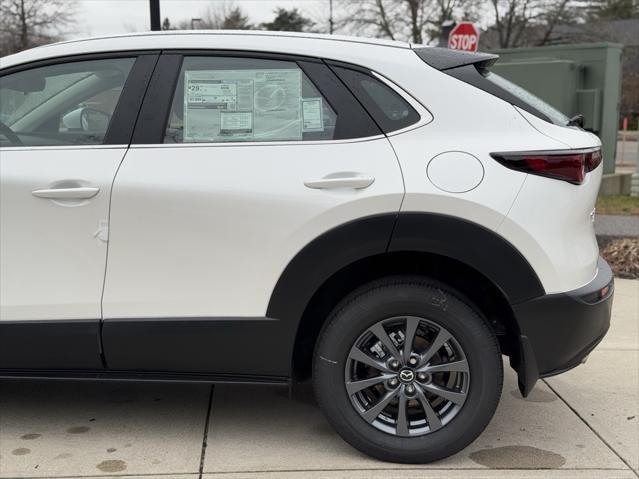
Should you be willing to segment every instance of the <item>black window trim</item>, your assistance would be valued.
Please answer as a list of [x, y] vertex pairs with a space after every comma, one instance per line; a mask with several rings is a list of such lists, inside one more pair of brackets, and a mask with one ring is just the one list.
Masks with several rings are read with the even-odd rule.
[[[358, 101], [376, 123], [378, 127], [387, 137], [395, 135], [421, 126], [432, 121], [433, 116], [425, 106], [383, 75], [369, 68], [345, 62], [333, 60], [325, 60], [325, 62], [342, 82], [345, 86]], [[375, 117], [362, 101], [360, 97], [347, 83], [340, 75], [338, 68], [349, 69], [363, 74], [369, 76], [385, 85], [392, 90], [404, 100], [418, 116], [418, 119], [412, 123], [395, 129], [384, 129], [375, 119]], [[428, 113], [429, 119], [419, 112], [419, 108]], [[418, 108], [414, 107], [418, 104]]]
[[[73, 147], [84, 148], [114, 145], [130, 146], [131, 141], [140, 108], [157, 61], [161, 54], [161, 50], [122, 50], [124, 51], [105, 52], [59, 56], [23, 63], [0, 69], [0, 78], [13, 74], [38, 68], [69, 63], [127, 58], [133, 58], [134, 62], [129, 72], [102, 143], [93, 145], [64, 145], [60, 147]], [[50, 144], [40, 146], [26, 146], [23, 148], [51, 148]]]
[[[321, 58], [275, 52], [267, 52], [247, 50], [197, 49], [168, 49], [162, 51], [142, 105], [131, 143], [133, 145], [197, 146], [198, 143], [168, 145], [164, 143], [164, 137], [184, 57], [194, 56], [246, 58], [295, 62], [339, 116], [342, 108], [342, 115], [352, 115], [341, 123], [347, 127], [360, 129], [359, 134], [351, 134], [347, 131], [340, 133], [341, 138], [330, 140], [294, 140], [295, 143], [313, 144], [349, 141], [359, 141], [384, 135], [365, 108]], [[253, 142], [224, 142], [223, 145], [247, 144]], [[287, 143], [290, 141], [273, 141], [268, 144]], [[326, 78], [319, 78], [323, 72]]]

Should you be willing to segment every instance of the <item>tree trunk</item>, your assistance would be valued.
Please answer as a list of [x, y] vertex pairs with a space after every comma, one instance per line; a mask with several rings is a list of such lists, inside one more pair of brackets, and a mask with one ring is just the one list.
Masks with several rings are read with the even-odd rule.
[[421, 29], [419, 25], [419, 8], [420, 0], [408, 0], [411, 18], [411, 33], [412, 41], [415, 43], [422, 44], [422, 34]]

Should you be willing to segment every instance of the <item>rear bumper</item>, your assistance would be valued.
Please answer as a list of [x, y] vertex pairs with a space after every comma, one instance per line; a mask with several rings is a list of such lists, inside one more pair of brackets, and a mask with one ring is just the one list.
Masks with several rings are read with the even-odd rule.
[[512, 306], [513, 311], [519, 325], [519, 356], [513, 365], [518, 372], [520, 390], [525, 397], [538, 379], [561, 373], [579, 365], [604, 337], [609, 327], [614, 289], [614, 280], [609, 265], [599, 257], [597, 275], [589, 284], [571, 292], [547, 295]]

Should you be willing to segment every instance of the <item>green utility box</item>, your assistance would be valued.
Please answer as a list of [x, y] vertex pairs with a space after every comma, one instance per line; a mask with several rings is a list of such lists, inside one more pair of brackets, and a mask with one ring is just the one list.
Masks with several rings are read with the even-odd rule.
[[493, 51], [501, 57], [491, 70], [530, 91], [570, 117], [579, 114], [584, 115], [584, 127], [600, 136], [603, 145], [604, 173], [613, 173], [615, 168], [619, 106], [621, 95], [621, 61], [622, 45], [610, 43], [591, 43], [593, 44], [563, 45], [545, 47], [502, 49]]

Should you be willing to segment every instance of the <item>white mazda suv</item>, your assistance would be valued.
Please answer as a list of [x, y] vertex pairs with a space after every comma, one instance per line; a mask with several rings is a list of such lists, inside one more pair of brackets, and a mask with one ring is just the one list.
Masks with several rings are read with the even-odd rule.
[[502, 390], [502, 355], [508, 356], [525, 397], [538, 379], [576, 367], [603, 337], [609, 326], [613, 289], [611, 270], [599, 256], [592, 222], [603, 166], [598, 138], [539, 99], [489, 71], [497, 56], [356, 38], [274, 32], [194, 31], [138, 34], [65, 42], [26, 51], [0, 59], [0, 253], [0, 376], [174, 380], [273, 384], [290, 387], [311, 377], [319, 405], [340, 435], [355, 447], [375, 457], [398, 462], [429, 462], [457, 452], [476, 438], [492, 418]]

